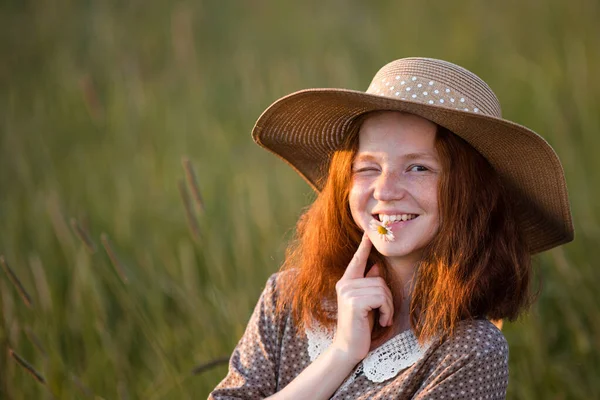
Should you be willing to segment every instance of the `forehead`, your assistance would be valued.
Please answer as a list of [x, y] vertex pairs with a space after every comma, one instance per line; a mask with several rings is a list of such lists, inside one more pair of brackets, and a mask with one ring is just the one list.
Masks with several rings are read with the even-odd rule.
[[359, 144], [358, 153], [366, 152], [407, 153], [416, 151], [435, 155], [435, 141], [437, 125], [430, 121], [418, 116], [405, 113], [390, 111], [386, 111], [373, 114], [366, 117], [359, 131]]

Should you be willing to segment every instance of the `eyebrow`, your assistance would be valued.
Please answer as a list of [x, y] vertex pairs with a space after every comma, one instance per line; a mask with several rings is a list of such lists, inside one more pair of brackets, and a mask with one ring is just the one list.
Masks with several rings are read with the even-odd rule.
[[[417, 152], [415, 153], [410, 153], [402, 155], [402, 159], [403, 158], [407, 160], [424, 159], [429, 159], [435, 161], [439, 161], [438, 157], [433, 154], [425, 152]], [[373, 161], [377, 159], [377, 157], [370, 153], [363, 153], [357, 155], [354, 162], [367, 161]]]
[[419, 159], [423, 159], [424, 158], [438, 161], [438, 157], [434, 154], [423, 152], [418, 152], [416, 153], [412, 153], [406, 154], [402, 157], [409, 160]]
[[374, 156], [375, 155], [362, 153], [363, 154], [358, 154], [353, 161], [353, 162], [366, 161], [372, 161], [376, 160], [376, 157]]

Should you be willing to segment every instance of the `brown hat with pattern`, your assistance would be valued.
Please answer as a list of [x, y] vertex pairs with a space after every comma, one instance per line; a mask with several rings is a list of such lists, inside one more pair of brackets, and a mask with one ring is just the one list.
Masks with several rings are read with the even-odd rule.
[[505, 187], [512, 191], [517, 203], [518, 216], [532, 254], [572, 241], [574, 234], [566, 184], [561, 163], [551, 146], [540, 136], [528, 128], [502, 118], [498, 99], [486, 83], [470, 71], [449, 62], [426, 58], [404, 58], [389, 63], [378, 71], [366, 92], [333, 88], [301, 90], [277, 100], [260, 116], [252, 132], [255, 141], [287, 162], [316, 190], [320, 190], [333, 152], [340, 146], [350, 128], [359, 116], [369, 112], [386, 110], [406, 112], [420, 116], [448, 129], [468, 142], [488, 160], [503, 180]]

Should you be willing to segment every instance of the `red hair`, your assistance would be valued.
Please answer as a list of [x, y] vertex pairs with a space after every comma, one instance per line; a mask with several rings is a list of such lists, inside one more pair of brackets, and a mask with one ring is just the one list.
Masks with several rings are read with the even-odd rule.
[[[442, 171], [438, 189], [440, 224], [438, 233], [425, 249], [423, 258], [417, 267], [410, 309], [411, 325], [418, 339], [422, 342], [444, 334], [452, 335], [459, 321], [472, 318], [513, 319], [532, 302], [529, 288], [531, 258], [512, 208], [512, 202], [499, 177], [488, 161], [464, 140], [442, 127], [438, 127], [435, 145], [442, 164]], [[335, 284], [342, 276], [360, 243], [362, 232], [351, 216], [348, 199], [352, 180], [351, 166], [358, 147], [359, 118], [353, 126], [341, 147], [332, 154], [323, 189], [315, 201], [299, 219], [296, 229], [296, 236], [288, 248], [282, 270], [289, 279], [282, 279], [283, 288], [278, 306], [280, 312], [289, 307], [297, 327], [309, 326], [315, 320], [326, 326], [334, 326], [335, 320], [326, 304], [336, 304]], [[402, 295], [394, 292], [390, 268], [384, 257], [373, 248], [368, 264], [377, 263], [394, 297]], [[375, 324], [372, 340], [382, 337], [388, 329]]]

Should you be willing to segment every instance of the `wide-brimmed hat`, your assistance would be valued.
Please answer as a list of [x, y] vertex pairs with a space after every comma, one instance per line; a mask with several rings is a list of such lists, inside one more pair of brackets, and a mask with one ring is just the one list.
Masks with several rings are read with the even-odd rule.
[[473, 73], [459, 66], [445, 61], [426, 58], [405, 58], [388, 63], [377, 72], [366, 92], [331, 88], [302, 90], [279, 99], [266, 109], [255, 124], [252, 135], [256, 143], [279, 156], [300, 174], [318, 192], [324, 183], [332, 153], [339, 147], [359, 116], [369, 112], [386, 110], [406, 112], [420, 116], [448, 129], [469, 143], [486, 158], [500, 176], [516, 203], [517, 216], [532, 254], [572, 241], [574, 234], [566, 184], [563, 169], [556, 153], [543, 138], [528, 128], [502, 118], [499, 101], [488, 85]]

